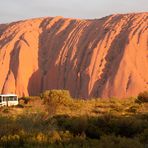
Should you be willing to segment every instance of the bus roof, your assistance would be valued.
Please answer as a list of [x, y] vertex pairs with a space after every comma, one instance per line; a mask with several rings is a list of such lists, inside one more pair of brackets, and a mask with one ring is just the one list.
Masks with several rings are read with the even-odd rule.
[[0, 96], [4, 97], [3, 96], [9, 97], [7, 96], [18, 96], [15, 94], [0, 94]]

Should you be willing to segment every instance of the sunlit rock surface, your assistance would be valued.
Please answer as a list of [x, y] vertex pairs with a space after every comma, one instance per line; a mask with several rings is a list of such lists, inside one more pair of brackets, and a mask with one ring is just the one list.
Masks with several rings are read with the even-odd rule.
[[33, 19], [0, 25], [0, 93], [16, 93], [21, 96], [36, 95], [45, 90], [50, 89], [68, 89], [73, 97], [87, 98], [98, 97], [118, 97], [123, 98], [131, 96], [135, 96], [140, 92], [148, 89], [148, 13], [136, 13], [134, 14], [125, 14], [113, 15], [99, 19], [91, 20], [69, 19], [61, 18], [63, 17]]

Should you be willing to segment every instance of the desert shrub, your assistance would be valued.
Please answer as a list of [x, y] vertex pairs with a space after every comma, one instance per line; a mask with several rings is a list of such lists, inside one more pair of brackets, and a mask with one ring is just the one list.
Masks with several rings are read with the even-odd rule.
[[44, 115], [42, 114], [36, 113], [38, 114], [32, 114], [26, 113], [26, 114], [18, 116], [15, 122], [19, 124], [23, 130], [24, 129], [26, 132], [31, 133], [38, 133], [40, 131], [46, 131], [48, 127], [49, 126], [45, 126], [45, 123], [43, 119], [44, 117]]
[[85, 148], [89, 148], [90, 147], [88, 141], [89, 140], [84, 140], [86, 139], [81, 136], [77, 136], [64, 143], [64, 147], [71, 148], [81, 148], [79, 147]]
[[119, 137], [112, 135], [108, 135], [110, 136], [102, 136], [99, 142], [99, 146], [97, 147], [102, 148], [143, 148], [143, 146], [137, 139], [133, 139], [117, 136]]
[[74, 134], [74, 135], [78, 135], [84, 132], [88, 138], [95, 139], [99, 139], [102, 135], [107, 134], [113, 134], [127, 137], [132, 138], [144, 131], [144, 129], [148, 128], [148, 121], [144, 120], [147, 118], [143, 119], [139, 119], [132, 117], [115, 117], [111, 115], [108, 114], [103, 116], [97, 117], [91, 117], [87, 118], [81, 117], [72, 117], [64, 116], [66, 117], [60, 116], [62, 117], [57, 117], [57, 123], [58, 127], [62, 128], [63, 130], [67, 130]]
[[20, 136], [18, 135], [7, 135], [9, 136], [5, 136], [1, 137], [0, 142], [1, 144], [0, 145], [6, 147], [17, 147], [19, 144]]
[[74, 134], [81, 134], [85, 132], [88, 126], [88, 124], [87, 117], [83, 116], [83, 117], [76, 118], [72, 120], [72, 124], [71, 129], [72, 130]]
[[87, 123], [88, 125], [87, 118], [88, 117], [72, 117], [74, 118], [70, 117], [72, 118], [68, 117], [63, 117], [65, 116], [58, 118], [57, 117], [58, 126], [65, 130], [67, 130], [71, 132], [75, 135], [82, 134], [87, 128]]
[[8, 107], [4, 107], [3, 111], [1, 112], [5, 113], [9, 113], [10, 111]]
[[85, 134], [87, 138], [88, 137], [94, 139], [99, 139], [102, 134], [102, 132], [99, 126], [97, 121], [99, 121], [95, 118], [90, 118], [89, 120], [89, 118], [85, 116], [80, 117], [76, 117], [60, 116], [62, 117], [57, 117], [58, 127], [59, 127], [66, 131], [67, 130], [71, 132], [72, 134], [76, 136], [76, 135], [80, 135]]
[[144, 131], [145, 127], [146, 129], [148, 125], [147, 126], [148, 122], [144, 120], [143, 120], [130, 117], [129, 118], [123, 117], [125, 118], [120, 118], [116, 119], [116, 118], [112, 120], [108, 123], [108, 126], [110, 130], [110, 133], [113, 133], [117, 135], [128, 137], [132, 138], [133, 137], [134, 137], [143, 131]]
[[92, 139], [99, 139], [102, 134], [102, 131], [100, 130], [101, 129], [96, 126], [92, 124], [89, 124], [85, 132], [87, 137], [91, 138]]
[[58, 131], [51, 131], [49, 134], [49, 142], [51, 143], [60, 142], [61, 140], [61, 139], [60, 135]]
[[3, 136], [9, 134], [9, 133], [11, 129], [7, 128], [11, 126], [9, 126], [11, 121], [12, 124], [13, 122], [13, 121], [10, 117], [9, 119], [6, 117], [0, 116], [0, 136]]
[[73, 134], [71, 133], [69, 133], [71, 132], [67, 130], [65, 131], [60, 131], [60, 136], [63, 141], [68, 141], [73, 138]]
[[148, 102], [148, 91], [143, 91], [145, 92], [140, 93], [137, 98], [136, 103], [143, 103]]
[[128, 137], [134, 137], [140, 133], [144, 131], [144, 129], [148, 128], [148, 121], [146, 121], [146, 117], [143, 119], [131, 117], [118, 117], [112, 116], [107, 114], [107, 115], [101, 117], [101, 116], [97, 118], [91, 118], [88, 120], [88, 124], [86, 132], [86, 135], [91, 138], [98, 138], [103, 135], [106, 134], [113, 134]]
[[41, 98], [43, 98], [46, 103], [49, 103], [59, 105], [57, 104], [61, 105], [60, 104], [66, 105], [70, 103], [72, 99], [71, 98], [69, 91], [65, 90], [48, 90], [46, 91], [41, 94]]
[[102, 110], [99, 108], [94, 108], [92, 111], [92, 113], [98, 114], [102, 114], [106, 112], [107, 111]]
[[148, 128], [144, 130], [139, 136], [140, 141], [145, 144], [148, 144]]
[[21, 104], [28, 104], [31, 99], [30, 97], [21, 97], [23, 98], [19, 98], [20, 105]]
[[36, 136], [36, 140], [40, 143], [44, 143], [47, 142], [47, 136], [41, 132], [39, 132]]
[[138, 110], [140, 106], [138, 104], [136, 105], [136, 104], [131, 106], [127, 109], [126, 110], [126, 111], [132, 113], [136, 113]]
[[24, 108], [24, 105], [23, 104], [19, 104], [15, 107], [20, 108]]
[[17, 123], [15, 123], [14, 119], [10, 117], [0, 117], [0, 137], [3, 136], [7, 136], [11, 134], [16, 134], [20, 129], [21, 128], [19, 124]]
[[[140, 148], [143, 144], [147, 144], [148, 134], [148, 125], [147, 116], [142, 117], [115, 117], [109, 114], [104, 116], [94, 117], [83, 116], [77, 117], [71, 117], [67, 115], [60, 116], [56, 116], [49, 118], [44, 121], [42, 115], [32, 114], [25, 114], [24, 116], [20, 116], [16, 119], [11, 118], [7, 117], [0, 117], [0, 147], [58, 147], [88, 147], [93, 147], [106, 148], [111, 147], [124, 148], [130, 148], [134, 147], [135, 148], [139, 147]], [[139, 137], [140, 143], [138, 140]], [[51, 123], [51, 128], [50, 126]]]
[[47, 109], [50, 115], [54, 115], [56, 113], [56, 109], [61, 105], [67, 106], [68, 105], [72, 102], [71, 95], [70, 97], [69, 91], [65, 90], [48, 90], [46, 91], [41, 94], [41, 98], [44, 99], [45, 104], [47, 105]]

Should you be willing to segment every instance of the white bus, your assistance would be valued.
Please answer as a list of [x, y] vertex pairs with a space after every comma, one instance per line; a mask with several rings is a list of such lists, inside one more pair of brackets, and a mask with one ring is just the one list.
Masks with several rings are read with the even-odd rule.
[[17, 95], [13, 94], [1, 94], [0, 97], [0, 106], [11, 106], [18, 105], [18, 99]]

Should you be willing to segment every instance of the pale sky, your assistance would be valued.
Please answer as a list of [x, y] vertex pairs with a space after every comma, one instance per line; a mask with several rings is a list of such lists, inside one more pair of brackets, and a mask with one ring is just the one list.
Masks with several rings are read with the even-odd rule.
[[117, 13], [141, 12], [148, 12], [148, 0], [0, 0], [0, 24], [15, 21], [24, 19], [40, 17], [51, 16], [59, 16], [77, 18], [87, 18], [91, 19], [96, 18], [100, 18], [109, 15]]

